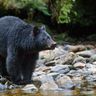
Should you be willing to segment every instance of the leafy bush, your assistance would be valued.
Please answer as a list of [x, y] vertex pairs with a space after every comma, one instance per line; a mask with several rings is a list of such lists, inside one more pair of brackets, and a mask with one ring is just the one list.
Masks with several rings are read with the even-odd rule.
[[58, 0], [54, 1], [56, 0], [51, 0], [51, 5], [52, 15], [52, 19], [54, 19], [59, 23], [68, 23], [72, 20], [70, 20], [70, 16], [69, 15], [73, 5], [73, 1], [71, 0]]
[[62, 4], [59, 14], [58, 19], [58, 23], [68, 23], [72, 20], [70, 20], [70, 16], [69, 15], [73, 5], [73, 1], [71, 0], [63, 0], [65, 1], [61, 2]]
[[44, 3], [44, 0], [1, 0], [2, 3], [6, 10], [7, 9], [16, 9], [17, 10], [27, 8], [27, 10], [31, 11], [36, 9], [37, 10], [41, 11], [42, 12], [46, 15], [50, 15], [49, 10], [48, 12], [48, 7], [45, 1]]
[[54, 19], [59, 23], [67, 23], [76, 24], [80, 24], [85, 26], [86, 24], [86, 26], [90, 25], [94, 24], [92, 25], [96, 24], [96, 1], [92, 0], [86, 0], [88, 1], [84, 0], [51, 0], [51, 4], [52, 16], [53, 21]]

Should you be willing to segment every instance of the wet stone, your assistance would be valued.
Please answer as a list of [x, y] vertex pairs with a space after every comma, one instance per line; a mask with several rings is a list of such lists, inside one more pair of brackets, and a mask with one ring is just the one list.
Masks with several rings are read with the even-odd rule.
[[84, 57], [90, 57], [95, 54], [96, 54], [96, 50], [87, 50], [85, 51], [77, 52], [76, 54], [81, 56]]
[[67, 89], [72, 89], [74, 86], [74, 84], [70, 77], [66, 75], [61, 74], [56, 78], [56, 82], [60, 88]]
[[70, 70], [68, 65], [57, 65], [51, 68], [51, 72], [56, 72], [62, 74], [69, 72], [69, 70]]
[[40, 88], [42, 90], [59, 90], [58, 85], [54, 82], [50, 81], [50, 82], [43, 83]]
[[75, 68], [83, 68], [87, 65], [84, 63], [78, 62], [73, 65]]
[[27, 93], [31, 93], [39, 91], [38, 90], [38, 89], [35, 85], [31, 84], [29, 84], [27, 85], [20, 90], [22, 90]]

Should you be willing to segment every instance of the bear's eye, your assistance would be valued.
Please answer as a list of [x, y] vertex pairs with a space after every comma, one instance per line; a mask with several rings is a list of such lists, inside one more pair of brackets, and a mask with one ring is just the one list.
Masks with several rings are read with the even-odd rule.
[[48, 39], [50, 39], [49, 35], [47, 38]]
[[41, 39], [44, 40], [45, 40], [45, 38]]

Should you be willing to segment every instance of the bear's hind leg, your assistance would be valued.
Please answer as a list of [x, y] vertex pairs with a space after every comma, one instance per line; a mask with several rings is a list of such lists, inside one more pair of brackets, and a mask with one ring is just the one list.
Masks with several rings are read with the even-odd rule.
[[6, 65], [7, 71], [10, 76], [13, 83], [18, 84], [18, 83], [21, 79], [21, 72], [20, 67], [21, 67], [19, 63], [19, 59], [20, 59], [18, 56], [17, 50], [13, 49], [15, 48], [9, 47], [7, 50], [7, 54]]

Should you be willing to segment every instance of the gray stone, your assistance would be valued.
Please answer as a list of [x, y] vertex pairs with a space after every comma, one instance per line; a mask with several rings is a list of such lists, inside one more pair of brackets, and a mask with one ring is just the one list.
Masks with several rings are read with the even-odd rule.
[[37, 68], [36, 67], [35, 72], [42, 72], [40, 73], [44, 72], [47, 73], [50, 69], [51, 71], [51, 67], [42, 66]]
[[76, 52], [85, 50], [87, 48], [83, 45], [74, 45], [76, 46], [70, 45], [66, 45], [65, 47], [64, 45], [64, 50], [66, 50], [72, 52]]
[[96, 54], [92, 55], [90, 58], [90, 62], [92, 62], [96, 61]]
[[66, 75], [61, 74], [56, 78], [56, 82], [60, 88], [69, 89], [73, 88], [74, 86], [74, 84], [70, 77]]
[[31, 93], [39, 91], [38, 90], [38, 89], [35, 85], [31, 84], [29, 84], [27, 85], [20, 90], [22, 90], [27, 93]]
[[54, 82], [54, 81], [53, 77], [46, 74], [47, 75], [36, 76], [38, 77], [33, 77], [33, 81], [37, 81], [37, 80], [41, 82], [42, 84], [48, 82]]
[[64, 55], [60, 56], [60, 59], [58, 59], [57, 64], [64, 64], [62, 65], [67, 64], [72, 64], [72, 63], [76, 56], [75, 53], [71, 52], [68, 53]]
[[84, 57], [90, 57], [95, 54], [96, 54], [96, 50], [94, 49], [95, 50], [91, 49], [93, 50], [89, 50], [78, 52], [76, 54], [81, 56]]
[[68, 52], [64, 50], [62, 46], [58, 46], [60, 47], [56, 47], [54, 50], [49, 50], [40, 52], [39, 55], [40, 58], [46, 59], [46, 61], [49, 61], [47, 62], [54, 60], [54, 59], [59, 57], [60, 56], [65, 54], [66, 53]]
[[6, 89], [12, 89], [17, 88], [21, 88], [21, 86], [19, 85], [13, 84], [12, 82], [8, 81], [4, 84], [6, 87]]
[[88, 82], [92, 82], [96, 81], [96, 75], [90, 75], [86, 77], [86, 79]]
[[55, 82], [49, 81], [50, 82], [43, 83], [40, 88], [42, 90], [58, 90], [59, 89], [57, 84]]
[[87, 64], [86, 65], [86, 70], [92, 74], [96, 73], [96, 65], [94, 65], [89, 63]]
[[69, 73], [65, 74], [71, 77], [77, 76], [78, 77], [82, 75], [83, 73], [84, 72], [80, 69], [76, 70], [71, 70]]
[[79, 77], [74, 76], [72, 79], [73, 83], [74, 81], [75, 87], [76, 88], [81, 88], [81, 86], [83, 82], [83, 76], [79, 76]]
[[36, 67], [44, 66], [44, 63], [47, 61], [44, 59], [38, 59], [36, 63]]
[[77, 55], [75, 59], [74, 59], [72, 63], [74, 64], [75, 63], [79, 62], [86, 63], [86, 59], [83, 57]]
[[96, 75], [96, 65], [95, 67], [93, 66], [90, 68], [88, 68], [88, 71], [93, 74], [95, 73]]
[[83, 68], [87, 65], [84, 63], [78, 62], [73, 65], [75, 68]]
[[68, 65], [57, 65], [51, 68], [51, 72], [56, 72], [62, 74], [69, 72], [70, 70]]
[[51, 72], [53, 73], [49, 73], [48, 76], [52, 76], [54, 80], [59, 74], [60, 73], [55, 72]]
[[46, 61], [50, 61], [54, 59], [55, 57], [53, 51], [54, 50], [48, 50], [44, 51], [41, 51], [39, 54], [39, 58], [41, 59], [45, 59]]
[[64, 50], [63, 47], [64, 46], [60, 46], [56, 48], [55, 47], [55, 51], [54, 49], [53, 51], [55, 58], [65, 54], [68, 52]]
[[94, 61], [93, 64], [96, 65], [96, 61]]
[[40, 75], [44, 75], [45, 73], [46, 72], [39, 71], [38, 72], [34, 72], [33, 75], [33, 77], [40, 76]]
[[0, 84], [0, 90], [8, 89], [7, 88], [7, 86], [2, 84]]

